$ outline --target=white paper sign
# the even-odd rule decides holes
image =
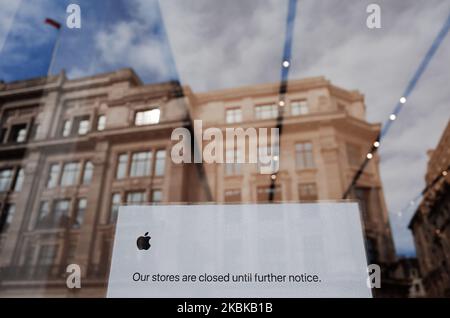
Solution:
[[[371,291],[367,286],[367,265],[361,221],[357,203],[321,203],[315,204],[209,205],[129,206],[120,208],[116,232],[107,297],[227,297],[246,298],[273,297],[372,297]]]

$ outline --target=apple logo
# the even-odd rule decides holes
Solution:
[[[146,232],[144,236],[142,236],[138,237],[137,242],[137,246],[139,250],[148,250],[151,246],[150,241],[151,237],[147,235],[150,233]]]

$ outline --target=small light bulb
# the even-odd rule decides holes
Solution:
[[[279,158],[276,154],[273,158],[274,161],[278,161],[279,159]]]
[[[396,119],[396,115],[395,114],[391,114],[389,118],[391,121],[397,120]]]
[[[374,145],[375,148],[378,148],[380,146],[380,142],[379,141],[375,141],[373,145]]]
[[[401,97],[400,99],[400,103],[405,104],[406,102],[406,98],[405,97]]]
[[[284,66],[282,67],[288,68],[290,66],[290,62],[286,60],[284,61],[283,61],[282,65]]]
[[[443,176],[447,176],[448,174],[448,172],[447,171],[443,171],[442,174]]]
[[[373,158],[373,154],[372,153],[368,153],[366,157],[368,158],[366,159],[370,159],[369,160]]]
[[[285,107],[285,102],[282,100],[279,101],[279,106],[283,107],[284,105]]]
[[[274,173],[271,177],[272,180],[275,180],[276,179],[276,175]]]

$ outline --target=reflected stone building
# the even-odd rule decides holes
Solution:
[[[175,82],[144,85],[131,69],[69,81],[62,72],[59,76],[9,83],[0,83],[1,142],[0,147],[0,271],[0,296],[105,296],[106,287],[118,206],[125,204],[157,204],[187,202],[267,202],[271,191],[275,201],[292,202],[340,200],[379,132],[380,125],[366,122],[364,98],[359,92],[338,88],[322,77],[289,81],[285,105],[278,106],[278,84],[264,84],[204,93],[195,93]],[[180,127],[191,128],[192,120],[201,119],[205,128],[214,127],[224,130],[228,127],[276,128],[279,112],[283,113],[283,129],[280,140],[279,167],[275,187],[271,187],[271,176],[259,173],[258,164],[176,164],[171,161],[172,131]],[[359,200],[363,217],[369,262],[383,265],[395,262],[396,258],[378,167],[378,158],[375,154],[353,190],[353,198]],[[66,266],[72,263],[80,264],[82,271],[82,290],[70,290],[65,287]],[[224,149],[224,153],[239,156],[239,149]]]
[[[409,227],[413,233],[419,264],[423,277],[424,286],[428,296],[435,297],[450,297],[450,186],[449,182],[450,158],[450,122],[449,122],[435,150],[429,152],[428,170],[425,177],[427,188],[422,200],[411,221]]]

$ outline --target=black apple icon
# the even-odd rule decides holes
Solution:
[[[150,233],[146,232],[144,236],[140,236],[137,240],[137,246],[139,250],[148,250],[151,246],[150,241],[151,237],[147,235]]]

